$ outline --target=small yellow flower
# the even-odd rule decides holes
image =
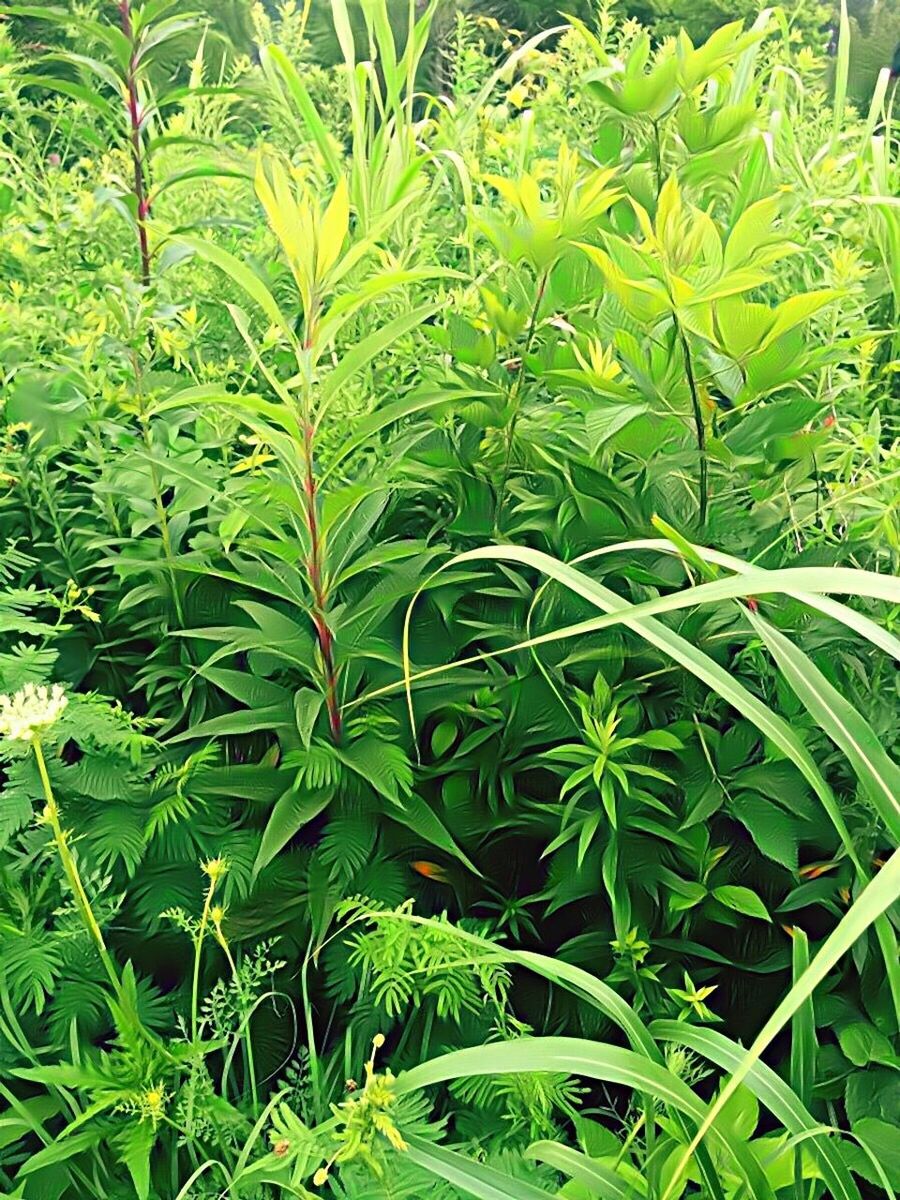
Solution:
[[[314,1186],[319,1187],[323,1186],[328,1181],[328,1170],[325,1168],[319,1168],[316,1172],[313,1178],[313,1182]]]
[[[137,1108],[142,1120],[148,1119],[155,1125],[162,1119],[169,1096],[162,1084],[155,1084],[141,1093],[138,1099]]]

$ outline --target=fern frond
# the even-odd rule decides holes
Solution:
[[[16,1006],[39,1014],[43,1012],[48,998],[54,991],[63,969],[63,959],[58,939],[52,932],[41,929],[33,929],[16,934],[7,934],[0,943],[2,950],[2,969],[8,983],[13,1001]]]

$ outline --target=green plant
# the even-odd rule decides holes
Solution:
[[[897,169],[889,71],[859,112],[850,104],[853,24],[846,12],[833,69],[818,50],[809,5],[701,32],[619,18],[610,4],[529,36],[504,26],[513,6],[454,13],[444,4],[334,4],[335,54],[320,60],[323,7],[288,3],[210,22],[181,6],[88,3],[4,11],[0,36],[0,693],[0,1112],[0,1194],[138,1200],[326,1194],[350,1199],[567,1194],[705,1200],[857,1200],[896,1192],[896,942],[898,551],[894,215]],[[452,23],[449,57],[434,53]]]

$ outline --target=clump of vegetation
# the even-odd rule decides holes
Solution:
[[[619,17],[609,3],[531,35],[442,4],[330,3],[335,63],[321,59],[309,4],[239,10],[234,41],[170,0],[98,6],[6,5],[0,43],[0,1193],[21,1200],[392,1197],[864,1200],[896,1191],[900,774],[897,765],[900,223],[893,83],[885,67],[861,109],[850,104],[851,16],[844,7],[834,65],[822,58],[817,5],[747,14],[696,36]]]

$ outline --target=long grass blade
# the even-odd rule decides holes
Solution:
[[[635,1188],[633,1183],[625,1181],[607,1166],[566,1145],[551,1141],[539,1141],[531,1145],[526,1151],[526,1155],[548,1164],[589,1189],[591,1195],[603,1200],[634,1200],[647,1192]]]
[[[408,1137],[405,1153],[409,1160],[458,1189],[481,1200],[547,1200],[549,1193],[523,1180],[509,1176],[495,1169],[456,1152],[416,1137]]]
[[[496,546],[484,547],[455,556],[442,568],[480,560],[518,563],[548,576],[611,616],[610,624],[621,623],[693,674],[749,720],[792,761],[816,793],[834,827],[861,883],[869,879],[836,798],[807,748],[788,723],[738,681],[728,670],[652,616],[635,616],[635,606],[575,568],[543,552],[526,547]],[[897,960],[896,939],[890,923],[880,916],[876,919],[876,930],[895,1006],[900,1007],[900,965]],[[403,646],[404,679],[410,721],[415,730],[410,659],[410,621],[418,593],[409,604],[404,625]],[[544,636],[544,640],[556,640],[562,632],[569,637],[575,632],[585,632],[589,622]],[[887,595],[892,595],[896,580],[884,585],[885,576],[876,576]],[[718,581],[688,591],[694,594],[718,585]],[[539,643],[539,638],[517,644],[515,650]],[[756,579],[748,572],[741,577],[743,582]],[[714,593],[721,598],[727,593],[721,590]]]
[[[846,755],[894,842],[900,844],[900,770],[887,754],[869,723],[836,689],[813,662],[781,633],[757,614],[750,612],[747,617],[769,650],[781,672],[815,721]]]
[[[774,1194],[758,1162],[740,1138],[721,1125],[712,1126],[707,1117],[707,1106],[684,1082],[665,1067],[631,1050],[578,1038],[556,1037],[527,1038],[453,1051],[402,1073],[396,1081],[396,1092],[401,1095],[438,1083],[469,1076],[526,1073],[538,1071],[560,1072],[624,1086],[653,1096],[697,1122],[734,1161],[757,1200],[773,1200]],[[699,1136],[692,1141],[692,1154],[699,1142]]]
[[[761,1061],[755,1061],[746,1074],[742,1082],[791,1134],[811,1134],[811,1148],[834,1200],[860,1200],[860,1193],[832,1136],[823,1131],[796,1092],[773,1070]],[[652,1023],[651,1032],[656,1039],[682,1045],[706,1058],[725,1071],[734,1072],[740,1067],[747,1053],[744,1048],[717,1031],[673,1020],[659,1020]],[[804,1011],[807,1001],[797,1012]]]
[[[673,1175],[661,1200],[670,1200],[677,1193],[680,1182],[695,1150],[707,1134],[714,1130],[717,1117],[727,1102],[759,1061],[763,1053],[839,961],[865,931],[900,898],[900,851],[895,851],[886,865],[862,892],[822,946],[810,965],[773,1012],[706,1114]]]

